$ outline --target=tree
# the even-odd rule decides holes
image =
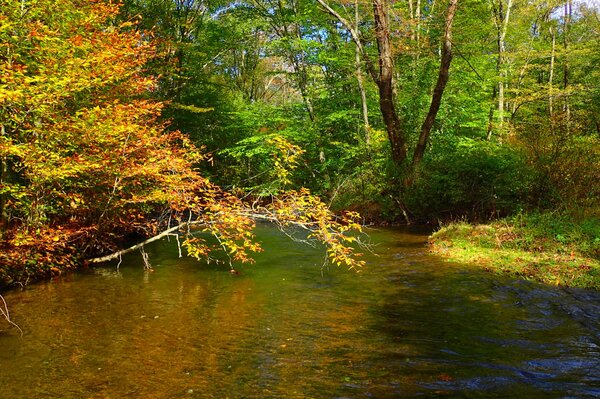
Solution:
[[[367,64],[367,68],[379,90],[379,106],[386,128],[392,152],[392,159],[398,164],[402,164],[407,156],[407,132],[404,130],[396,109],[394,95],[395,88],[394,77],[394,57],[391,36],[389,3],[385,0],[372,0],[375,40],[377,44],[378,58],[378,72],[373,66],[360,31],[339,13],[323,0],[317,0],[327,12],[339,20],[350,33],[352,38]],[[413,165],[418,164],[424,153],[431,128],[438,110],[448,77],[448,71],[452,57],[451,50],[451,29],[457,5],[457,1],[452,0],[449,5],[446,15],[442,55],[439,76],[433,95],[429,112],[424,121],[420,137],[413,158]],[[419,41],[419,33],[417,33],[417,45]]]
[[[386,129],[391,147],[392,157],[397,164],[402,164],[407,154],[407,140],[395,107],[394,98],[394,79],[393,58],[389,21],[389,5],[387,0],[372,0],[374,23],[374,34],[376,39],[378,52],[378,70],[376,70],[365,48],[360,32],[345,18],[323,0],[317,1],[350,32],[352,38],[362,55],[367,65],[368,70],[379,91],[379,105]]]
[[[504,114],[505,98],[504,94],[506,82],[505,81],[506,74],[505,67],[506,38],[512,7],[512,0],[508,0],[505,7],[504,0],[491,0],[493,15],[493,20],[497,34],[496,39],[497,47],[496,68],[498,75],[498,83],[493,90],[492,101],[497,99],[497,109],[498,129],[502,130],[504,122]],[[492,105],[490,112],[490,118],[488,126],[488,141],[492,133],[492,128],[493,124],[492,119],[494,114]]]
[[[116,249],[121,239],[130,232],[146,236],[158,234],[161,230],[194,225],[217,238],[217,244],[210,244],[184,230],[184,245],[192,257],[207,258],[215,249],[222,249],[232,261],[251,262],[249,252],[261,250],[251,231],[254,224],[246,204],[219,188],[199,173],[195,166],[204,160],[204,155],[185,135],[175,130],[166,130],[166,124],[159,119],[164,104],[148,98],[158,88],[156,77],[145,75],[144,67],[157,55],[148,32],[135,29],[131,22],[115,23],[120,6],[109,2],[72,0],[61,2],[57,13],[48,13],[52,0],[26,3],[17,0],[4,2],[0,16],[1,59],[0,98],[0,158],[2,162],[2,247],[0,281],[13,283],[75,267],[82,259]],[[277,216],[292,213],[324,241],[335,255],[331,258],[353,267],[361,264],[350,256],[351,250],[344,244],[348,226],[358,226],[349,218],[339,223],[326,211],[297,213],[282,205],[265,209]],[[297,198],[303,198],[317,208],[318,198],[304,192]]]
[[[177,71],[179,91],[162,97],[171,102],[163,116],[172,120],[171,128],[191,131],[194,143],[206,146],[215,165],[204,169],[221,182],[256,196],[282,190],[280,186],[270,184],[273,168],[270,140],[278,135],[304,149],[303,162],[288,176],[292,187],[306,186],[332,199],[339,207],[362,207],[359,201],[386,203],[385,207],[396,208],[418,182],[428,176],[427,150],[439,165],[444,165],[444,150],[463,151],[460,143],[487,139],[491,151],[506,145],[507,152],[524,153],[551,176],[554,185],[564,185],[570,172],[555,173],[568,162],[571,142],[590,140],[590,126],[597,131],[596,71],[595,67],[594,9],[565,2],[479,1],[468,1],[457,11],[459,3],[366,1],[312,2],[303,1],[181,2],[191,9],[180,15],[194,15],[193,8],[202,4],[200,23],[188,39],[184,39],[165,21],[179,21],[174,1],[130,0],[142,13],[142,21],[160,46],[168,38],[174,43],[165,46],[184,50],[182,67],[172,69],[166,60],[161,70],[149,64],[153,71]],[[164,2],[164,13],[151,7]],[[381,118],[374,118],[372,110],[378,106]],[[413,150],[412,165],[408,165],[409,150]],[[361,80],[367,74],[374,84]],[[455,162],[462,158],[448,155]]]

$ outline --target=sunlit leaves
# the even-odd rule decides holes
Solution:
[[[155,78],[145,75],[144,67],[155,53],[153,46],[146,42],[149,33],[140,31],[130,22],[118,25],[113,22],[119,5],[102,1],[63,1],[53,9],[54,1],[23,2],[14,0],[3,2],[0,19],[0,159],[3,170],[0,183],[1,208],[0,275],[6,276],[3,264],[20,271],[4,281],[26,281],[30,277],[72,267],[81,258],[116,249],[116,242],[129,233],[152,235],[162,229],[192,221],[216,238],[217,244],[211,244],[186,231],[182,243],[190,256],[209,261],[214,250],[222,250],[232,262],[252,262],[251,253],[262,251],[252,232],[255,222],[246,212],[249,207],[239,199],[225,192],[201,175],[195,168],[204,158],[202,152],[183,133],[167,130],[160,119],[164,104],[148,100],[156,85]],[[334,263],[357,267],[348,244],[353,240],[344,233],[357,226],[350,217],[337,222],[325,205],[306,191],[286,194],[273,209],[284,223],[296,221],[310,224],[313,236],[327,244],[329,256]],[[290,183],[290,173],[298,164],[302,149],[279,136],[273,135],[265,142],[272,154],[272,178],[282,186]],[[204,108],[182,105],[185,110],[196,113],[207,112]]]
[[[358,214],[354,212],[348,212],[341,216],[336,216],[320,198],[311,194],[306,188],[298,191],[290,191],[276,198],[267,208],[283,227],[291,225],[298,225],[309,231],[309,238],[313,238],[325,244],[329,262],[339,266],[344,265],[351,269],[357,270],[363,266],[365,262],[358,259],[362,254],[356,252],[352,244],[357,242],[356,234],[362,231]]]
[[[298,158],[305,152],[301,148],[291,143],[280,135],[275,135],[267,140],[267,144],[274,148],[273,155],[274,160],[273,163],[275,177],[284,185],[291,183],[290,178],[291,172],[298,166]]]
[[[2,237],[8,248],[31,248],[20,252],[32,254],[56,249],[59,244],[73,247],[83,240],[88,251],[95,252],[110,248],[115,237],[133,230],[151,234],[162,222],[154,217],[165,212],[177,219],[182,212],[201,214],[208,208],[220,206],[219,214],[227,212],[231,203],[192,167],[204,158],[187,137],[176,131],[167,133],[158,121],[163,105],[143,99],[155,85],[153,79],[143,75],[142,67],[153,54],[153,48],[144,42],[144,33],[114,25],[110,22],[118,10],[118,5],[102,2],[61,2],[59,14],[50,15],[46,12],[54,2],[40,1],[35,3],[12,1],[1,8],[0,87],[0,158],[9,171],[2,175],[1,190],[3,212],[11,229]],[[212,225],[227,247],[258,249],[248,242],[247,223],[234,220],[219,221]],[[187,245],[192,255],[199,256],[203,253],[200,243],[191,239]],[[64,233],[54,235],[55,225],[65,226]],[[244,238],[238,245],[237,236]],[[56,256],[51,261],[61,263]],[[26,272],[36,275],[35,269]]]

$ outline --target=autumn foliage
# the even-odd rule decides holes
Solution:
[[[119,5],[111,2],[84,0],[22,2],[14,0],[2,0],[0,15],[0,156],[1,167],[0,196],[0,283],[15,283],[77,267],[83,259],[116,250],[128,234],[147,236],[186,220],[192,221],[217,238],[217,248],[224,249],[234,261],[250,261],[249,253],[261,249],[253,239],[254,222],[248,215],[243,201],[224,192],[198,173],[193,167],[203,160],[202,152],[180,132],[167,131],[159,119],[163,104],[148,99],[155,88],[156,78],[145,74],[144,66],[156,51],[150,43],[150,33],[136,30],[133,23],[114,24]],[[214,248],[198,236],[189,235],[183,243],[190,255],[206,259]],[[316,220],[329,213],[313,196],[309,205],[319,212],[309,217]],[[332,220],[316,234],[327,242],[327,228],[333,231],[344,225]],[[333,260],[353,265],[345,256],[345,251],[335,246],[331,251]],[[283,215],[293,205],[289,196],[282,199],[289,207],[280,206]],[[305,192],[300,198],[310,198]]]

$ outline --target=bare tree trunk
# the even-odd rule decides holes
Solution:
[[[4,233],[7,228],[7,220],[8,218],[6,208],[6,193],[0,193],[0,240]],[[4,186],[7,175],[8,170],[6,157],[2,157],[0,160],[0,186]]]
[[[420,39],[421,19],[421,1],[417,0],[416,7],[416,11],[415,15],[417,23],[416,28],[416,34],[417,50],[417,54],[419,53],[420,47]]]
[[[362,72],[360,54],[360,50],[358,46],[356,46],[355,51],[356,71],[357,81],[361,99],[361,107],[364,126],[365,134],[365,141],[368,146],[370,143],[370,127],[368,113],[368,106],[367,101]],[[355,0],[355,28],[357,32],[359,28],[359,17],[358,0]]]
[[[429,111],[422,125],[419,140],[413,155],[412,166],[415,167],[419,164],[423,157],[432,128],[439,110],[442,98],[449,76],[449,68],[453,57],[452,50],[452,25],[458,2],[458,0],[450,0],[446,13],[442,52],[439,71],[438,78],[432,97]]]
[[[556,34],[555,29],[551,28],[549,29],[552,40],[551,54],[550,63],[549,77],[548,82],[548,110],[550,119],[552,124],[554,114],[553,105],[553,84],[554,70],[555,56],[556,38]]]
[[[506,45],[505,41],[512,5],[512,0],[508,0],[505,12],[504,7],[503,0],[498,0],[497,7],[493,0],[492,5],[494,9],[494,20],[497,30],[497,58],[496,67],[498,74],[499,81],[493,91],[492,97],[492,101],[497,100],[497,123],[499,132],[503,129],[504,119],[504,112],[505,98],[504,94],[506,73],[504,70],[504,57]],[[491,139],[493,128],[493,108],[490,112],[490,119],[488,125],[488,130],[487,139]]]
[[[569,97],[566,92],[569,82],[569,75],[568,52],[568,37],[570,29],[570,25],[572,14],[572,0],[567,0],[564,7],[563,38],[564,55],[563,56],[563,88],[565,92],[563,98],[564,96],[564,109],[566,117],[567,128],[568,130],[569,124],[570,114]]]
[[[488,117],[487,136],[487,140],[490,141],[494,130],[494,117],[495,103],[497,95],[497,87],[495,84],[492,91],[492,99],[491,97],[492,104],[490,107]]]
[[[408,0],[409,8],[409,14],[411,21],[414,21],[414,15],[415,15],[413,2],[412,0]],[[411,40],[416,40],[415,36],[415,32],[411,30]]]
[[[504,104],[505,100],[504,95],[504,90],[506,73],[503,68],[504,60],[504,56],[506,45],[505,40],[512,4],[512,0],[508,0],[505,16],[504,16],[498,42],[498,49],[499,51],[498,56],[499,76],[500,80],[498,84],[498,125],[500,132],[503,128],[504,118]],[[502,4],[502,0],[500,0],[500,4]]]
[[[504,123],[504,100],[505,102],[504,93],[504,72],[500,72],[500,82],[498,83],[498,87],[497,91],[498,95],[498,127],[499,131],[502,131]]]
[[[7,196],[5,192],[1,192],[0,195],[0,237],[1,239],[7,227],[6,225],[8,217],[6,209]],[[8,177],[8,160],[6,156],[3,156],[0,160],[0,187],[4,186]],[[5,125],[0,125],[0,136],[5,136]]]
[[[356,71],[358,86],[360,94],[361,100],[361,107],[364,126],[365,134],[365,140],[366,144],[370,144],[370,126],[368,112],[368,107],[365,89],[363,79],[360,60],[360,54],[358,48],[356,48]]]

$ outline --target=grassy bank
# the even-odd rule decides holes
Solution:
[[[430,247],[433,252],[446,257],[452,261],[475,264],[491,272],[511,275],[555,285],[600,289],[600,219],[596,217],[576,218],[571,215],[543,214],[520,215],[486,224],[474,225],[462,222],[452,223],[442,228],[430,237]]]

